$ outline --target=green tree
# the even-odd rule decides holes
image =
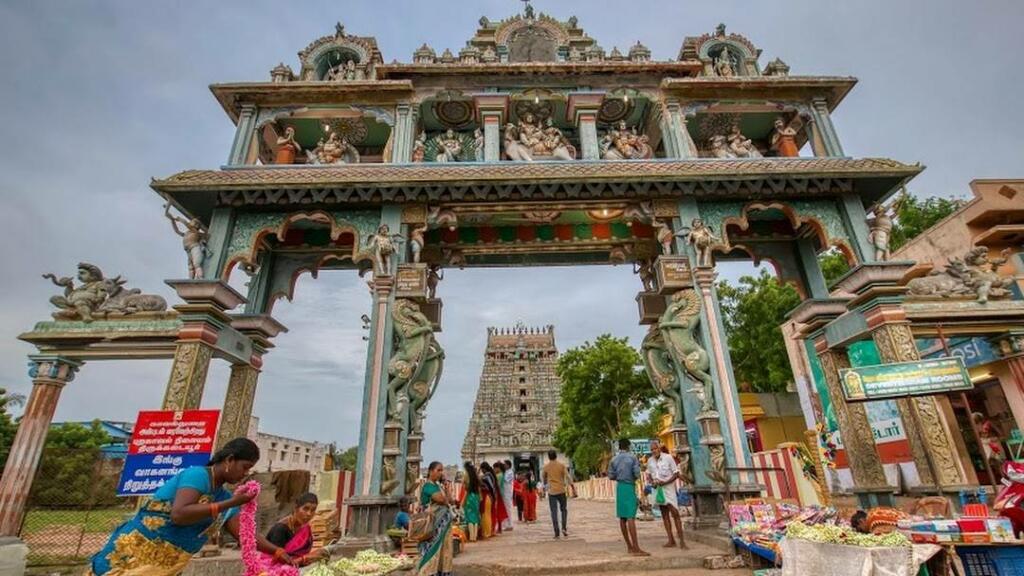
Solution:
[[[829,286],[851,269],[845,255],[839,250],[834,247],[818,255],[818,260],[827,286]]]
[[[94,421],[88,426],[75,423],[68,423],[51,427],[47,434],[39,469],[30,497],[36,504],[44,506],[70,506],[91,503],[113,503],[118,470],[112,468],[102,459],[100,448],[113,440],[103,429],[99,421]]]
[[[21,396],[13,393],[9,393],[4,389],[0,387],[0,475],[4,466],[16,433],[17,427],[12,417],[8,412],[10,407],[23,404],[25,399]]]
[[[904,192],[897,201],[895,220],[890,243],[890,249],[896,250],[964,205],[964,201],[960,199],[952,199],[937,197],[930,197],[923,200]]]
[[[893,252],[963,206],[964,200],[933,197],[923,199],[904,193],[895,201],[896,211],[890,241],[890,248]],[[819,255],[818,260],[827,284],[830,285],[850,269],[849,265],[844,254],[834,247]]]
[[[610,454],[612,442],[627,432],[633,431],[638,414],[649,408],[656,393],[643,371],[640,356],[626,338],[618,339],[606,334],[579,347],[569,350],[560,357],[556,370],[562,382],[562,394],[558,411],[559,421],[554,440],[555,446],[571,458],[578,473],[583,476],[597,472],[604,458]]]
[[[733,286],[725,281],[719,283],[718,292],[736,380],[755,392],[775,392],[784,391],[793,378],[780,326],[785,319],[785,315],[800,302],[800,297],[791,285],[782,283],[763,269],[758,277],[744,276],[740,278],[739,286]]]
[[[334,460],[339,470],[352,471],[356,470],[358,454],[356,445],[338,453],[334,458]]]

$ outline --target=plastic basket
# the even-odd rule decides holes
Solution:
[[[1024,546],[1020,547],[1006,547],[994,548],[989,551],[989,556],[996,568],[999,576],[1024,576]]]
[[[959,547],[956,552],[961,560],[965,570],[965,576],[1001,576],[991,558],[987,549],[983,548],[975,548]]]

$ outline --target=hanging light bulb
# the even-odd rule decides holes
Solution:
[[[629,100],[629,98],[628,94],[624,94],[623,98],[623,102],[628,104]]]
[[[539,95],[535,95],[534,102],[535,104],[539,104],[540,102]]]

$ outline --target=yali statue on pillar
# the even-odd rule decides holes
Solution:
[[[443,367],[444,353],[434,336],[432,323],[420,310],[416,303],[407,299],[398,299],[395,303],[394,310],[392,315],[396,338],[396,350],[393,354],[388,369],[390,377],[388,385],[388,416],[390,420],[405,423],[405,407],[401,398],[407,398],[411,403],[412,412],[421,412],[433,394],[440,379]]]
[[[666,348],[663,334],[657,325],[652,325],[648,333],[644,338],[641,347],[641,354],[647,375],[656,390],[670,400],[673,414],[673,425],[678,426],[684,424],[684,408],[675,367],[671,357]]]
[[[710,373],[710,362],[709,355],[697,340],[696,329],[700,321],[701,309],[700,296],[692,289],[687,289],[675,293],[657,325],[662,335],[669,358],[678,366],[684,368],[687,375],[692,379],[693,385],[687,392],[694,393],[701,403],[701,414],[713,413],[716,409],[713,393],[713,382]]]

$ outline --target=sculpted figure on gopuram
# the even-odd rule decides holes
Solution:
[[[648,137],[638,133],[637,129],[628,127],[625,121],[621,121],[606,133],[601,142],[601,157],[606,160],[647,159],[653,157],[653,151],[648,142]]]
[[[560,129],[555,126],[552,120],[548,119],[546,124],[539,120],[531,113],[526,113],[516,125],[510,124],[506,125],[505,144],[505,153],[510,160],[530,162],[536,160],[575,160],[577,152],[576,148],[569,142]]]
[[[346,138],[338,136],[337,132],[332,132],[325,142],[322,138],[318,143],[316,149],[312,151],[307,151],[310,163],[319,164],[332,164],[347,163],[352,164],[360,162],[360,156],[355,147],[350,144]]]

